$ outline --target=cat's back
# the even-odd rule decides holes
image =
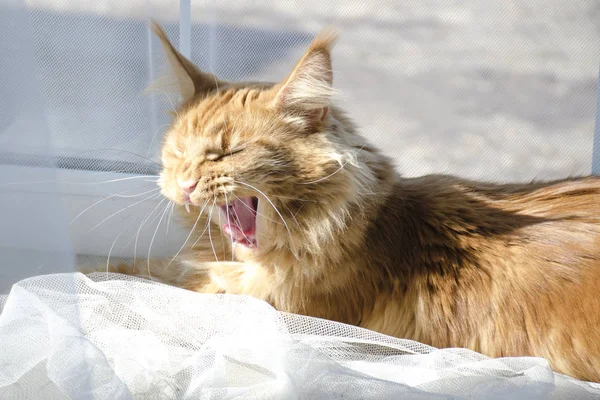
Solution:
[[[600,176],[588,176],[587,177],[571,178],[553,181],[503,185],[483,184],[476,185],[474,189],[478,194],[485,197],[490,205],[502,208],[506,210],[525,214],[551,218],[574,218],[589,218],[596,221],[600,221]]]
[[[397,336],[408,337],[440,347],[467,347],[491,356],[535,355],[547,358],[556,370],[585,379],[600,379],[600,208],[600,177],[574,178],[551,182],[503,185],[474,182],[450,176],[433,175],[412,179],[401,179],[392,191],[377,220],[371,236],[376,238],[371,245],[376,263],[396,276],[398,298],[394,304],[386,299],[367,325]],[[403,321],[396,333],[391,325],[383,326],[380,321],[393,321],[395,316]]]
[[[390,257],[389,261],[398,266],[427,264],[428,258],[422,256],[434,248],[442,256],[461,250],[476,255],[497,245],[522,247],[531,244],[556,246],[555,251],[563,253],[568,250],[558,244],[575,243],[585,247],[587,255],[597,254],[600,258],[600,177],[594,176],[553,181],[518,184],[497,184],[473,181],[447,175],[430,175],[417,178],[399,178],[389,192],[387,199],[383,202],[367,237],[372,248],[379,248]],[[402,242],[402,246],[392,245]]]
[[[483,269],[492,276],[500,274],[505,277],[509,271],[518,275],[518,281],[528,276],[531,282],[547,281],[546,289],[551,286],[562,292],[569,282],[582,286],[586,282],[595,281],[600,285],[600,177],[593,176],[546,182],[536,182],[524,184],[496,184],[480,183],[447,176],[430,176],[414,181],[399,190],[408,193],[412,201],[403,200],[418,208],[411,216],[413,225],[420,232],[418,245],[426,252],[428,248],[437,248],[437,254],[460,254],[464,258],[459,262],[454,263],[458,269],[462,267]],[[578,292],[580,298],[588,293]]]
[[[600,176],[568,179],[552,182],[512,186],[497,189],[485,187],[479,190],[489,198],[488,202],[514,218],[524,217],[531,220],[501,241],[492,260],[505,269],[495,269],[495,288],[500,288],[495,299],[498,310],[509,315],[508,320],[519,327],[511,329],[505,327],[495,328],[495,335],[503,335],[508,342],[526,334],[529,340],[523,340],[523,345],[531,354],[547,358],[556,370],[588,380],[600,380]],[[495,266],[489,265],[490,271]]]
[[[514,267],[524,274],[540,274],[557,277],[556,285],[560,286],[569,275],[600,279],[600,177],[591,176],[546,182],[535,182],[527,184],[503,185],[480,184],[471,186],[467,184],[461,187],[467,199],[475,204],[476,216],[481,219],[479,225],[486,234],[480,238],[481,242],[506,260],[512,260]]]

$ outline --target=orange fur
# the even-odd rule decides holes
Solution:
[[[555,370],[585,380],[600,381],[600,201],[600,178],[589,177],[542,183],[501,185],[473,182],[449,176],[428,176],[406,180],[395,172],[389,159],[368,144],[332,100],[331,33],[318,36],[290,75],[280,83],[228,83],[200,71],[173,49],[163,31],[155,25],[178,80],[184,102],[167,134],[162,151],[163,170],[160,181],[163,195],[181,205],[185,197],[176,180],[198,180],[197,189],[191,194],[192,214],[181,213],[189,229],[196,224],[198,236],[211,216],[213,245],[206,234],[167,270],[161,262],[152,261],[152,271],[164,282],[198,291],[248,294],[270,302],[279,310],[336,320],[440,347],[465,347],[493,357],[534,355],[547,358]],[[234,246],[235,262],[223,262],[232,258],[228,236],[221,235],[214,206],[232,201],[233,197],[252,196],[258,197],[257,249]]]

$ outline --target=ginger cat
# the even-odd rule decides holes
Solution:
[[[248,294],[267,301],[280,310],[334,320],[439,347],[465,347],[492,357],[532,355],[547,358],[554,370],[583,380],[600,381],[600,177],[583,177],[544,183],[496,185],[437,175],[406,180],[393,170],[391,161],[367,143],[344,113],[332,103],[331,47],[335,37],[328,33],[319,34],[288,77],[279,83],[230,83],[201,71],[174,49],[163,30],[154,22],[153,29],[161,41],[177,81],[183,100],[163,143],[160,183],[164,196],[178,204],[194,244],[174,261],[158,260],[143,261],[137,266],[118,265],[112,271],[149,277],[198,292]]]

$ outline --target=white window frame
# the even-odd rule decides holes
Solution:
[[[139,201],[159,191],[136,197],[126,197],[154,189],[148,176],[146,180],[142,174],[151,174],[149,166],[134,161],[123,170],[136,171],[140,173],[120,173],[111,171],[116,163],[111,161],[91,160],[84,156],[80,161],[58,157],[54,158],[46,154],[31,155],[21,154],[2,154],[3,163],[0,167],[0,194],[11,204],[24,198],[43,200],[48,194],[60,198],[64,209],[64,222],[70,233],[72,251],[78,255],[106,256],[110,251],[111,257],[133,258],[135,245],[123,247],[120,242],[129,242],[131,238],[127,229],[133,226],[136,237],[139,225],[151,211],[156,210],[139,231],[136,257],[147,258],[149,245],[152,241],[151,257],[162,257],[171,256],[177,252],[186,239],[188,232],[178,225],[175,217],[168,222],[169,229],[167,238],[167,220],[172,213],[165,214],[161,226],[156,230],[158,220],[167,202],[162,195],[145,201]],[[179,51],[189,59],[191,50],[191,0],[180,0],[180,14]],[[7,246],[27,251],[36,245],[28,242],[17,234]],[[148,26],[148,37],[150,80],[156,79],[153,64],[152,32]],[[96,227],[91,233],[89,229],[112,214],[116,215]],[[50,240],[41,245],[51,247],[54,242]],[[121,231],[125,235],[114,242]],[[24,225],[22,229],[36,229]],[[35,177],[44,177],[41,181]],[[156,208],[162,200],[163,204]]]
[[[64,223],[70,232],[71,246],[74,253],[79,255],[106,256],[110,251],[111,257],[130,258],[134,256],[135,242],[138,227],[150,212],[155,211],[139,231],[136,256],[144,260],[147,256],[150,243],[152,242],[151,257],[166,257],[174,254],[183,243],[188,233],[172,219],[168,224],[169,228],[167,236],[167,219],[171,216],[171,212],[165,213],[161,225],[157,230],[158,222],[168,201],[156,190],[139,196],[129,197],[158,188],[151,180],[156,179],[138,174],[41,167],[24,166],[3,164],[0,168],[0,194],[6,199],[16,201],[24,196],[42,201],[52,195],[60,199],[64,212],[58,223]],[[11,247],[27,249],[32,243],[17,241],[11,242]],[[36,180],[38,176],[45,177],[52,176],[56,179]],[[19,229],[35,229],[35,227],[24,226]],[[155,198],[143,200],[157,193]]]

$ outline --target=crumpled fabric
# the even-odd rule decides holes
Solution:
[[[149,281],[116,274],[96,273],[89,275],[73,273],[38,276],[18,282],[7,296],[0,296],[0,399],[53,399],[76,398],[111,399],[420,399],[594,399],[600,397],[600,385],[578,381],[552,372],[545,360],[531,357],[492,359],[465,349],[437,349],[412,341],[393,338],[359,328],[324,320],[279,312],[266,303],[247,296],[200,294]]]

